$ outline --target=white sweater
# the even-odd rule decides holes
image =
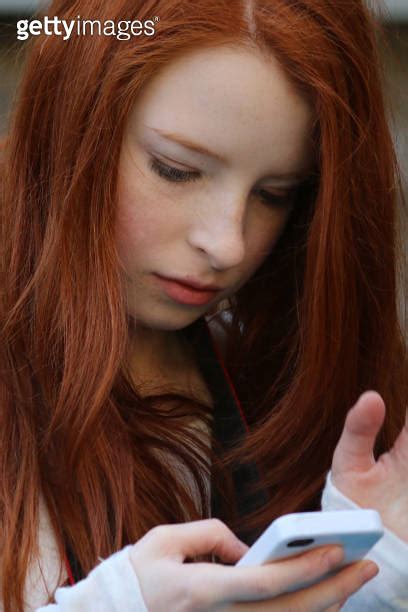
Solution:
[[[46,584],[53,591],[56,587],[60,563],[45,504],[41,500],[40,515],[40,545],[42,576],[39,565],[32,569],[27,581],[26,596],[26,612],[155,612],[148,611],[144,602],[137,577],[129,558],[130,545],[110,556],[91,571],[87,577],[73,586],[61,587],[56,590],[55,604],[45,605],[47,598]],[[343,609],[348,612],[379,612],[408,610],[408,545],[386,529],[385,535],[375,546],[367,556],[379,565],[380,573],[348,600]],[[358,507],[334,487],[329,473],[322,498],[322,510],[330,510],[352,509]],[[64,568],[63,577],[68,577]]]
[[[384,535],[365,557],[376,562],[380,570],[376,577],[364,585],[358,592],[348,599],[342,610],[346,612],[379,612],[408,610],[408,543],[402,540],[386,527]],[[356,509],[360,507],[345,496],[333,485],[330,471],[326,480],[326,484],[322,497],[322,510],[329,511]]]

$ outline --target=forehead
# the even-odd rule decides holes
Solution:
[[[148,125],[167,132],[177,133],[206,146],[234,164],[254,164],[259,171],[268,170],[272,167],[276,172],[300,169],[310,157],[309,151],[313,112],[309,104],[297,91],[280,64],[272,55],[266,56],[255,50],[249,50],[242,47],[219,47],[193,51],[171,62],[149,82],[136,102],[129,118],[131,129],[141,133]],[[157,139],[159,135],[150,135]]]

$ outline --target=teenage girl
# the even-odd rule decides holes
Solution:
[[[111,36],[38,36],[29,42],[25,69],[2,158],[0,350],[0,504],[2,604],[4,612],[142,611],[157,612],[313,610],[408,610],[408,511],[407,352],[399,313],[398,173],[386,115],[374,20],[361,0],[78,0],[55,0],[46,14],[67,20],[155,20],[155,34],[120,40]],[[366,507],[379,510],[387,532],[368,557],[329,578],[324,575],[341,562],[342,550],[333,546],[253,569],[231,567],[275,517],[289,512],[315,510]],[[322,579],[312,587],[292,590],[315,577]]]

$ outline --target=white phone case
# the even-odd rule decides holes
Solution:
[[[344,560],[339,568],[352,562],[363,558],[372,547],[383,535],[384,531],[380,515],[376,510],[356,510],[295,513],[282,516],[273,521],[270,525],[236,564],[236,566],[255,566],[271,561],[286,558],[317,547],[332,544],[339,544],[343,546],[345,555]]]

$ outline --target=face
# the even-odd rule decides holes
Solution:
[[[144,327],[160,330],[175,330],[185,327],[233,294],[252,276],[273,249],[292,210],[296,192],[310,171],[312,111],[308,104],[296,91],[275,59],[237,46],[194,51],[171,63],[151,80],[133,107],[125,132],[120,159],[117,222],[117,245],[125,277],[129,314]],[[161,281],[157,275],[168,278],[189,279],[219,286],[220,291],[204,297],[207,301],[199,304],[185,294],[174,293],[174,286]]]

